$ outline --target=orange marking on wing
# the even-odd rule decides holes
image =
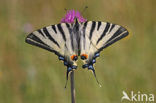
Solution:
[[[72,54],[71,59],[74,60],[74,57],[78,55],[73,55]]]
[[[89,57],[87,56],[89,55],[85,54],[80,55],[83,56],[87,59]]]

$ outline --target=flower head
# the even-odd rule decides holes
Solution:
[[[75,18],[77,18],[79,22],[83,22],[88,21],[80,15],[80,12],[74,10],[70,10],[66,12],[68,13],[65,15],[66,16],[62,18],[61,21],[63,23],[73,23]]]

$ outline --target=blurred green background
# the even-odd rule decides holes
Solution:
[[[79,60],[79,67],[75,72],[75,77],[76,99],[77,103],[121,103],[122,92],[124,89],[128,94],[132,91],[150,94],[151,93],[156,95],[156,11],[156,0],[0,0],[0,76],[0,103],[70,103],[70,83],[68,82],[67,89],[64,89],[66,72],[66,67],[58,59],[56,55],[45,50],[26,44],[25,39],[26,35],[39,28],[53,24],[57,24],[65,14],[64,8],[69,9],[73,9],[82,11],[86,5],[89,7],[82,15],[89,20],[107,21],[125,26],[129,30],[130,34],[128,38],[114,44],[110,47],[102,51],[100,58],[98,58],[95,66],[97,77],[102,85],[101,89],[98,85],[92,73],[81,68],[82,62]],[[125,99],[123,102],[128,103]]]

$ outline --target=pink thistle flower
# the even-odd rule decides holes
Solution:
[[[74,10],[70,10],[68,11],[67,11],[66,15],[64,15],[66,16],[61,19],[61,23],[73,23],[75,18],[77,18],[79,22],[84,22],[88,20],[84,18],[80,15],[80,12]]]

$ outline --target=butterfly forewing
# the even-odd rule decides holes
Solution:
[[[114,24],[106,22],[101,22],[89,21],[82,24],[83,25],[83,29],[82,29],[80,42],[81,46],[81,54],[87,53],[86,54],[89,56],[87,60],[86,61],[87,63],[91,61],[92,60],[94,55],[95,55],[95,53],[99,52],[110,45],[123,38],[128,35],[128,31],[123,27],[119,25]]]
[[[109,30],[104,29],[106,30],[106,32],[104,31],[96,43],[96,45],[99,50],[100,51],[105,48],[109,46],[119,40],[127,36],[128,35],[128,31],[123,27],[122,26],[109,23],[106,23],[106,28],[107,26],[107,25],[111,25],[107,28]]]
[[[72,59],[71,61],[70,56],[74,55],[75,54],[76,54],[74,50],[70,47],[72,47],[72,44],[71,39],[72,41],[74,37],[70,36],[73,35],[72,32],[72,28],[71,24],[63,23],[60,24],[48,26],[33,32],[26,37],[26,42],[28,43],[39,47],[50,51],[55,53],[56,55],[64,57],[64,58],[72,64],[73,64]]]

